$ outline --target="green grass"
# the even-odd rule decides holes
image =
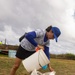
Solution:
[[[8,55],[0,54],[0,57],[8,57]]]
[[[53,67],[56,72],[56,75],[75,75],[75,61],[74,60],[70,60],[56,59],[51,59],[50,63],[51,61],[51,64],[52,68]],[[9,75],[10,70],[12,67],[14,63],[15,59],[13,58],[6,57],[0,56],[0,75]],[[25,69],[22,64],[21,65],[18,70],[17,69],[16,75],[29,75],[29,74]],[[41,72],[45,72],[50,71],[48,69],[44,70],[40,69],[39,71]]]

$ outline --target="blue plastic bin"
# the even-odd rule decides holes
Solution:
[[[9,50],[8,52],[8,56],[12,58],[13,58],[17,57],[15,56],[16,54],[16,50]]]

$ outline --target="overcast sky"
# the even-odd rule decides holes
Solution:
[[[75,0],[0,0],[0,41],[2,41],[4,43],[5,38],[7,42],[7,44],[13,44],[11,45],[19,44],[18,40],[20,36],[24,34],[26,32],[41,28],[42,29],[44,29],[50,25],[59,27],[61,31],[62,34],[61,35],[59,38],[59,42],[57,43],[53,40],[51,41],[51,45],[50,49],[51,48],[50,52],[53,53],[59,54],[62,53],[74,53],[75,55]]]

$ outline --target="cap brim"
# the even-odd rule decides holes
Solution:
[[[57,43],[58,41],[57,36],[54,34],[54,38]]]

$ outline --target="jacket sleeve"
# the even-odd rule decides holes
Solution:
[[[28,34],[25,36],[28,41],[33,45],[36,47],[37,46],[37,42],[33,39],[36,38],[36,34],[35,31],[31,31],[33,32],[26,33]]]
[[[35,40],[35,38],[38,38],[42,36],[43,35],[43,31],[40,29],[36,29],[38,30],[27,33],[26,38],[30,43],[36,47],[38,44]]]
[[[44,45],[45,50],[44,51],[48,59],[50,60],[50,58],[49,47],[45,46]]]

